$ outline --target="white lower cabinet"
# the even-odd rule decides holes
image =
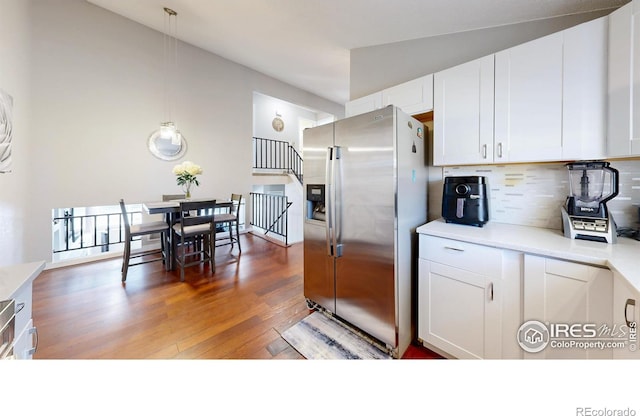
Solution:
[[[13,348],[15,359],[32,359],[36,349],[36,342],[33,340],[37,340],[37,329],[33,325],[33,321],[29,320],[28,324],[24,327],[20,329],[16,328],[16,336],[14,339]]]
[[[500,308],[496,296],[499,292],[499,282],[494,282],[486,276],[434,262],[420,259],[420,306],[419,337],[424,341],[457,358],[500,358],[499,340]]]
[[[523,299],[524,322],[535,321],[545,324],[549,331],[548,345],[539,352],[524,354],[526,358],[577,358],[581,359],[592,358],[613,358],[612,348],[601,349],[587,346],[601,338],[596,331],[604,325],[611,325],[612,319],[613,278],[610,270],[598,267],[526,254],[524,254],[524,282]]]
[[[428,348],[449,357],[458,358],[506,358],[589,359],[640,358],[639,342],[635,326],[640,320],[640,293],[623,278],[606,268],[445,238],[419,234],[417,335],[419,340]],[[540,330],[541,340],[532,337],[529,345],[522,339],[531,328]]]
[[[620,344],[617,348],[613,349],[613,357],[617,359],[636,359],[640,358],[638,334],[638,330],[637,326],[640,321],[640,295],[623,277],[614,273],[613,288],[613,313],[612,338],[619,338],[625,345]]]
[[[32,284],[30,283],[20,289],[16,294],[14,298],[16,311],[15,324],[15,335],[13,345],[14,355],[16,359],[31,359],[35,351],[37,340],[37,329],[34,327],[32,317]]]
[[[518,266],[513,252],[441,238],[421,235],[419,246],[420,255],[419,264],[418,297],[418,337],[427,348],[431,347],[437,351],[456,358],[501,358],[505,356],[516,359],[518,352],[514,349],[515,337],[503,343],[503,329],[517,323],[511,316],[504,320],[505,311],[514,312],[519,316],[519,285],[504,283],[503,272],[515,265],[516,282],[519,278]],[[516,292],[515,297],[508,292]]]

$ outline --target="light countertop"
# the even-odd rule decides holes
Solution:
[[[629,238],[618,237],[617,243],[613,244],[571,239],[565,237],[561,231],[549,229],[489,222],[482,227],[478,227],[448,223],[443,218],[423,225],[417,228],[418,233],[499,248],[512,250],[577,262],[606,267],[617,272],[631,284],[640,293],[640,242]]]
[[[37,262],[25,263],[2,267],[0,267],[0,300],[7,300],[13,298],[18,291],[27,284],[33,281],[40,273],[45,268],[45,261],[39,261]]]

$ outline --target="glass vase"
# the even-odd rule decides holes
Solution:
[[[182,188],[185,195],[185,199],[191,199],[191,187],[192,183],[190,182],[188,182],[184,184]]]

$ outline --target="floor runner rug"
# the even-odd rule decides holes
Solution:
[[[296,324],[285,331],[281,335],[291,346],[307,359],[390,359],[390,356],[359,335],[350,330],[340,323],[320,312],[314,312],[306,317]]]

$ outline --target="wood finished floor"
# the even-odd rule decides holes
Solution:
[[[226,246],[216,250],[216,273],[211,275],[207,266],[195,266],[185,270],[185,282],[180,282],[178,272],[166,272],[160,262],[131,267],[125,285],[120,280],[121,258],[43,271],[33,284],[33,320],[38,329],[38,347],[34,359],[298,359],[303,358],[279,336],[282,332],[309,314],[303,294],[303,251],[301,242],[285,248],[251,235],[242,235],[242,255]],[[412,346],[403,358],[439,358],[434,354],[419,346]]]

